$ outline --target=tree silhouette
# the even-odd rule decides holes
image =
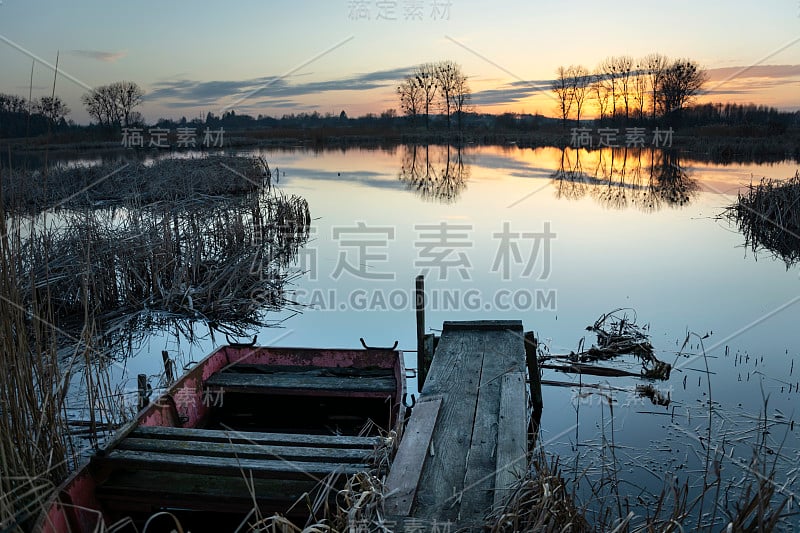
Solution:
[[[96,120],[100,125],[128,127],[142,116],[133,110],[142,103],[144,92],[135,82],[123,81],[97,87],[82,96],[82,100],[90,116]]]
[[[429,129],[430,106],[433,105],[436,94],[439,88],[438,80],[436,74],[435,66],[430,63],[426,63],[417,67],[413,75],[413,79],[421,90],[422,100],[424,109],[426,129]]]
[[[556,72],[556,77],[551,84],[551,90],[555,93],[562,122],[565,128],[572,107],[574,94],[572,87],[571,76],[567,69],[560,65]]]

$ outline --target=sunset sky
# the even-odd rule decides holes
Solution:
[[[90,87],[124,79],[138,82],[148,94],[141,110],[148,122],[161,117],[198,117],[232,108],[241,113],[272,115],[310,111],[339,113],[343,109],[351,116],[398,107],[394,87],[410,68],[422,62],[449,59],[459,62],[470,79],[476,111],[540,113],[553,116],[557,113],[548,85],[559,65],[582,64],[591,69],[607,56],[627,54],[637,57],[653,52],[695,59],[710,72],[705,100],[761,103],[792,110],[800,109],[800,0],[657,2],[619,0],[613,3],[577,0],[568,3],[535,1],[409,0],[245,1],[229,5],[219,2],[1,0],[0,5],[0,92],[28,95],[33,55],[38,59],[34,69],[33,96],[50,95],[53,74],[56,52],[60,52],[57,92],[72,109],[70,118],[82,124],[89,121],[79,97]]]

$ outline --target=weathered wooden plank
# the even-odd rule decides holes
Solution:
[[[455,521],[458,517],[458,506],[453,503],[463,488],[466,465],[466,458],[471,439],[472,427],[477,400],[482,358],[475,353],[475,347],[482,344],[482,332],[472,330],[456,331],[444,327],[422,394],[423,397],[437,396],[443,398],[439,416],[431,441],[431,453],[426,456],[412,515],[418,518]]]
[[[256,459],[269,459],[329,462],[347,462],[362,463],[367,460],[372,450],[362,448],[358,449],[288,446],[261,445],[247,444],[233,444],[226,442],[204,442],[181,440],[129,438],[121,442],[117,449],[136,451],[235,458]]]
[[[525,332],[524,336],[527,367],[529,376],[530,390],[530,396],[533,408],[535,424],[537,428],[540,420],[543,408],[543,403],[541,385],[541,379],[538,362],[538,342],[535,336],[534,332]]]
[[[522,337],[517,331],[506,330],[482,330],[481,345],[475,347],[477,357],[479,348],[482,361],[478,399],[472,428],[472,432],[460,508],[459,519],[471,522],[482,522],[491,509],[494,499],[493,493],[496,470],[498,466],[496,453],[499,441],[507,437],[498,431],[501,405],[501,387],[505,374],[522,371],[524,359],[524,345]]]
[[[425,459],[429,452],[430,444],[437,418],[442,402],[441,398],[433,398],[429,400],[418,402],[413,409],[411,417],[396,455],[386,482],[386,488],[389,495],[385,501],[386,512],[391,515],[406,516],[410,514]]]
[[[213,376],[206,381],[205,385],[214,388],[221,388],[228,392],[251,393],[262,394],[272,392],[280,392],[284,394],[304,394],[310,391],[324,391],[328,393],[372,393],[393,394],[396,389],[396,382],[394,376],[378,377],[309,376],[303,373],[265,374],[246,374],[231,372],[221,372]]]
[[[109,508],[147,511],[152,507],[167,507],[171,506],[195,510],[212,510],[216,512],[246,512],[253,508],[253,497],[264,512],[274,504],[275,509],[283,512],[305,493],[312,491],[317,484],[316,480],[253,479],[251,488],[241,476],[214,476],[186,473],[143,471],[117,471],[97,489],[98,498]]]
[[[256,364],[237,363],[225,369],[223,373],[278,374],[290,374],[301,375],[305,377],[316,376],[339,377],[348,378],[371,377],[392,377],[394,374],[394,368],[387,368],[367,367],[368,368],[346,367],[309,366],[293,365],[278,365]]]
[[[522,332],[523,328],[522,321],[518,320],[479,320],[475,321],[444,321],[443,330],[449,330],[453,331],[464,330],[471,330],[475,331],[488,330],[509,330]]]
[[[254,477],[263,478],[298,479],[316,479],[320,476],[336,473],[351,474],[369,469],[366,464],[350,463],[330,463],[303,461],[263,460],[169,454],[121,450],[114,450],[104,458],[95,459],[115,467],[144,469],[149,470],[233,476],[240,475],[242,471],[251,472]]]
[[[525,375],[522,371],[503,375],[500,396],[500,409],[498,427],[499,438],[496,457],[496,474],[494,480],[494,508],[501,507],[508,501],[510,490],[518,479],[523,476],[528,465],[527,456],[527,402],[525,382]]]
[[[373,449],[381,443],[381,437],[368,437],[279,433],[247,432],[190,428],[185,428],[154,426],[140,426],[132,431],[128,436],[138,438],[194,440],[204,442],[226,442],[261,445],[306,446],[320,446],[338,448],[358,448]]]

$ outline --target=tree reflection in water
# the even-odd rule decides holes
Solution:
[[[645,212],[653,212],[665,207],[680,207],[688,204],[698,189],[697,182],[688,176],[676,151],[651,148],[632,148],[604,149],[593,152],[566,148],[561,151],[559,166],[551,175],[557,198],[578,199],[589,196],[607,208],[622,209],[636,207]],[[584,164],[582,157],[593,162]]]
[[[450,203],[455,202],[466,187],[466,183],[469,176],[470,167],[465,161],[462,147],[447,146],[413,145],[405,145],[399,179],[406,184],[408,190],[413,190],[424,200]]]

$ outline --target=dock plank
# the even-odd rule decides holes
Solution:
[[[501,412],[501,387],[504,376],[511,372],[521,372],[524,359],[524,349],[521,334],[507,330],[484,330],[481,349],[482,365],[478,399],[472,429],[472,436],[469,450],[459,519],[480,523],[491,510],[494,500],[493,491],[498,458],[497,454],[500,416]],[[524,393],[517,400],[524,406],[525,398]]]
[[[430,451],[425,457],[409,516],[413,519],[451,521],[458,527],[481,527],[483,519],[491,510],[496,501],[495,491],[498,478],[505,488],[516,472],[499,472],[509,466],[505,458],[516,451],[519,442],[527,443],[525,430],[526,390],[524,386],[525,353],[522,323],[518,321],[471,321],[467,322],[446,322],[425,384],[420,397],[420,403],[430,398],[441,398],[441,406],[431,438]],[[407,446],[413,448],[415,443],[401,442],[398,454]],[[512,431],[511,444],[503,442]],[[516,386],[521,381],[523,388],[521,394]],[[411,425],[418,414],[412,411]],[[402,516],[398,507],[394,516]]]
[[[398,450],[386,482],[386,487],[389,493],[386,499],[385,508],[387,513],[400,516],[408,516],[411,510],[425,459],[429,452],[431,439],[441,405],[441,398],[434,398],[427,401],[422,401],[416,404],[413,409],[413,415],[404,433],[403,444]]]
[[[481,345],[482,332],[468,330],[456,332],[445,328],[443,332],[422,392],[423,396],[439,395],[442,399],[442,405],[432,439],[432,451],[425,459],[413,515],[418,518],[441,521],[458,519],[458,506],[454,504],[463,488],[466,466],[466,454],[471,441],[471,430],[477,401],[482,359],[474,354],[474,347]]]
[[[372,449],[381,444],[381,437],[374,436],[370,437],[284,433],[250,432],[212,429],[167,427],[159,426],[139,426],[130,433],[130,437],[159,439],[192,440],[203,442],[225,442],[260,445],[305,446],[320,446],[336,448],[359,448]]]
[[[527,435],[527,410],[525,401],[526,395],[526,382],[524,372],[515,372],[504,375],[501,386],[498,434],[504,437],[498,441],[497,454],[497,467],[494,482],[494,508],[501,507],[507,502],[512,489],[516,483],[524,474],[528,465],[527,454],[528,450]]]

